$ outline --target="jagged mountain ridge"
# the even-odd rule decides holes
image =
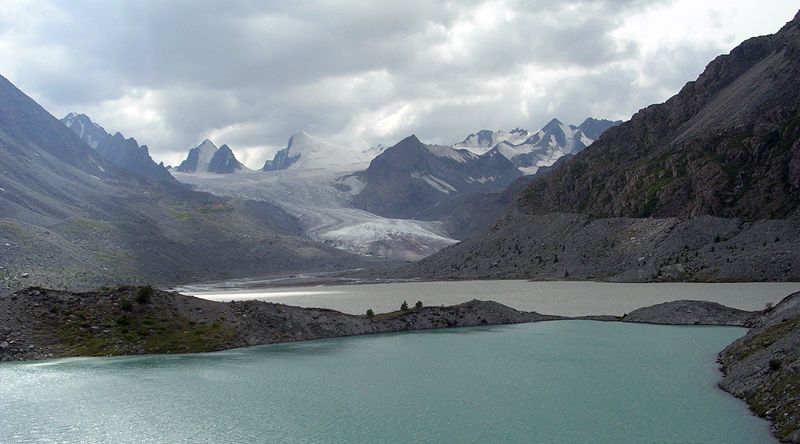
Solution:
[[[730,52],[713,60],[696,81],[687,83],[679,93],[662,104],[653,105],[638,112],[627,122],[604,133],[600,140],[565,164],[547,179],[535,183],[523,193],[521,203],[525,211],[537,214],[556,212],[582,213],[596,217],[626,216],[633,217],[694,217],[702,214],[750,219],[790,217],[800,209],[800,82],[800,13],[776,34],[749,39]]]
[[[386,150],[370,162],[369,167],[364,171],[353,175],[363,184],[363,188],[352,199],[356,207],[385,217],[400,218],[412,218],[441,202],[459,195],[500,190],[523,174],[508,159],[496,153],[487,153],[480,156],[467,150],[456,150],[448,147],[422,144],[417,137],[412,135]]]
[[[92,121],[89,117],[84,114],[80,114],[73,112],[71,112],[61,119],[61,122],[76,133],[81,139],[94,149],[96,149],[102,140],[110,136],[110,135],[103,127]]]
[[[232,174],[238,171],[247,170],[247,167],[237,160],[231,149],[226,145],[217,148],[215,144],[206,138],[200,145],[189,150],[187,157],[175,170],[184,173],[209,172],[219,174]]]
[[[577,126],[563,124],[557,119],[553,119],[538,131],[531,133],[526,130],[517,128],[508,133],[497,131],[483,130],[469,136],[464,141],[454,145],[453,148],[464,148],[480,154],[490,151],[494,151],[504,156],[510,160],[526,174],[533,174],[540,167],[553,165],[559,158],[567,154],[576,154],[596,140],[607,129],[622,122],[619,121],[599,120],[592,118],[587,118],[581,125]]]
[[[483,154],[502,142],[507,142],[513,145],[517,145],[522,143],[532,135],[525,129],[516,128],[508,133],[501,131],[494,131],[485,129],[469,135],[461,142],[451,145],[456,149],[464,148],[479,154]]]
[[[84,114],[70,113],[60,121],[73,131],[86,143],[106,159],[119,166],[155,179],[170,181],[174,180],[163,164],[156,164],[151,157],[146,145],[139,145],[135,139],[131,138],[127,139],[118,132],[112,136]]]

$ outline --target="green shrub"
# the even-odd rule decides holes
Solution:
[[[129,298],[125,297],[122,297],[120,301],[120,309],[124,311],[131,311],[133,308],[133,303]]]
[[[366,312],[366,316],[370,318],[373,318],[374,316],[374,311],[372,309],[368,309]]]
[[[140,304],[144,304],[149,303],[153,292],[153,288],[150,284],[139,289],[135,298],[135,301]]]

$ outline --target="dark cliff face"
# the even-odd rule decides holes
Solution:
[[[231,174],[243,169],[243,165],[236,159],[231,149],[226,145],[222,145],[212,158],[209,164],[208,171],[219,174]]]
[[[300,159],[300,154],[295,154],[294,156],[290,156],[289,152],[295,142],[295,136],[291,136],[288,142],[287,147],[277,152],[272,160],[267,160],[264,165],[259,171],[271,171],[286,170],[292,165]]]
[[[187,157],[183,162],[176,167],[176,171],[181,172],[195,172],[198,167],[200,148],[196,147],[189,150]]]
[[[126,169],[142,174],[148,177],[160,180],[173,181],[175,180],[164,166],[155,163],[149,155],[149,151],[146,145],[139,146],[137,141],[133,138],[125,139],[118,131],[114,136],[110,136],[102,140],[97,146],[96,151],[111,162]]]
[[[561,167],[545,180],[535,182],[520,196],[521,210],[535,214],[562,212],[581,213],[596,217],[691,217],[706,215],[752,219],[789,217],[800,209],[800,81],[800,13],[776,34],[747,40],[731,52],[712,61],[696,81],[688,83],[679,93],[664,103],[645,108],[621,125],[607,130],[598,141]]]

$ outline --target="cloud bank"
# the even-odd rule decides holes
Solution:
[[[59,118],[71,111],[83,112],[110,131],[119,131],[149,146],[154,159],[175,164],[205,138],[228,144],[249,167],[259,167],[301,129],[327,140],[361,149],[381,143],[390,145],[413,133],[426,142],[452,144],[481,129],[538,128],[554,117],[575,125],[588,117],[626,119],[642,107],[665,100],[700,73],[706,64],[750,36],[775,32],[798,11],[792,2],[774,1],[768,9],[760,2],[629,0],[509,1],[313,1],[293,2],[120,0],[115,2],[20,0],[0,0],[0,72]]]

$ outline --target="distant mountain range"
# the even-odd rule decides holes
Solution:
[[[517,128],[509,133],[484,130],[451,147],[424,144],[412,136],[389,148],[382,145],[359,151],[318,139],[302,131],[292,136],[284,149],[280,150],[259,171],[279,174],[271,179],[259,178],[237,160],[231,149],[226,144],[219,148],[209,139],[189,150],[185,161],[169,171],[181,181],[222,196],[249,198],[257,196],[283,208],[302,220],[306,235],[346,250],[385,257],[416,260],[466,236],[470,236],[484,228],[500,211],[502,199],[477,197],[498,193],[523,174],[531,174],[562,157],[581,150],[604,130],[618,122],[588,119],[579,127],[565,125],[555,119],[534,134]],[[73,113],[63,120],[90,145],[101,146],[96,141],[110,140],[106,132],[87,117]],[[285,189],[303,191],[305,202],[287,194],[277,195],[252,189],[251,184],[262,180],[281,181]],[[214,173],[218,175],[248,174],[249,180],[201,179],[195,173]],[[126,144],[110,145],[106,158],[119,158],[123,149],[131,150]],[[309,196],[324,195],[343,191],[345,196],[319,202]],[[472,215],[464,213],[463,208],[480,206]],[[442,221],[450,235],[435,226]],[[133,170],[133,162],[119,162]],[[324,216],[337,222],[324,223]]]
[[[479,154],[491,151],[497,152],[511,161],[522,171],[526,174],[534,174],[539,167],[553,165],[558,159],[567,154],[576,154],[599,138],[604,131],[613,126],[619,125],[621,121],[600,120],[588,118],[578,127],[563,124],[558,119],[553,119],[541,129],[531,134],[527,130],[516,128],[509,133],[484,130],[467,137],[464,141],[454,145],[453,148],[464,148]]]
[[[577,153],[597,139],[603,131],[621,122],[588,118],[579,126],[566,125],[554,119],[541,129],[533,133],[518,128],[509,132],[483,130],[469,136],[464,141],[445,148],[457,150],[464,149],[480,156],[490,151],[501,155],[509,160],[525,174],[534,174],[539,167],[551,165],[563,155]],[[388,149],[382,145],[360,151],[318,139],[302,131],[290,137],[286,147],[278,151],[271,160],[267,160],[259,171],[268,171],[326,169],[352,165],[367,164]],[[220,148],[224,153],[224,168],[209,168],[215,155],[222,155],[211,141],[206,140],[199,146],[191,149],[185,161],[175,169],[179,172],[214,172],[227,174],[246,169],[235,157],[226,145]]]
[[[541,129],[533,133],[517,128],[508,133],[485,130],[470,135],[462,142],[450,147],[424,144],[413,135],[385,150],[371,161],[368,168],[347,178],[343,182],[353,194],[353,204],[357,207],[385,217],[433,220],[445,220],[452,217],[453,212],[460,212],[460,207],[445,202],[465,202],[462,197],[491,193],[499,193],[523,174],[534,174],[541,168],[551,166],[564,156],[578,153],[607,129],[620,123],[589,118],[578,127],[565,125],[555,118]],[[452,234],[459,237],[473,230],[456,229]]]

